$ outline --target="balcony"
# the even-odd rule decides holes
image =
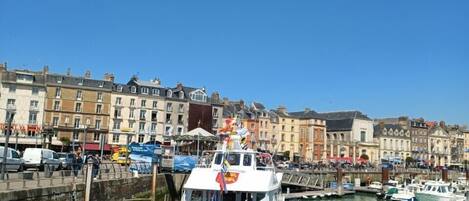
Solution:
[[[152,123],[153,122],[157,122],[157,118],[151,118]]]
[[[114,115],[114,117],[112,118],[117,119],[122,119],[122,116],[120,115]]]
[[[178,125],[183,125],[185,123],[182,121],[178,121]]]
[[[172,124],[172,121],[170,120],[166,120],[166,122],[164,123],[168,124]]]
[[[7,104],[6,110],[16,110],[16,105],[12,104]]]

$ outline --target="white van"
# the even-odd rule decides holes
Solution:
[[[12,170],[20,172],[23,171],[24,166],[24,162],[22,158],[21,160],[20,154],[14,149],[10,148],[8,148],[7,155],[7,160],[6,168],[8,171]],[[3,165],[4,147],[2,146],[0,146],[0,165]]]
[[[24,165],[25,168],[38,168],[42,171],[47,164],[51,169],[56,170],[60,169],[61,167],[61,163],[59,159],[58,154],[54,151],[48,149],[36,148],[28,148],[24,151],[23,155]]]

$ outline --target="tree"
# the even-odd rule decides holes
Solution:
[[[365,154],[363,154],[359,157],[364,160],[369,160],[369,156]]]
[[[407,157],[405,160],[406,164],[408,165],[416,161],[411,157]]]
[[[63,152],[64,146],[66,146],[64,145],[69,146],[70,142],[70,138],[66,137],[61,137],[60,136],[59,141],[61,141],[62,145],[61,150],[61,152]]]

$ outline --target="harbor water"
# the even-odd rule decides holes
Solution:
[[[315,199],[314,200],[329,201],[377,201],[378,199],[373,195],[360,194],[356,194],[354,195],[350,195],[344,196],[340,198],[328,198]],[[313,199],[301,199],[304,200],[313,200]]]

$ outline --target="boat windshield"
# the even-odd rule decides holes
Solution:
[[[447,193],[448,191],[446,187],[444,186],[440,186],[438,190],[439,193]]]

